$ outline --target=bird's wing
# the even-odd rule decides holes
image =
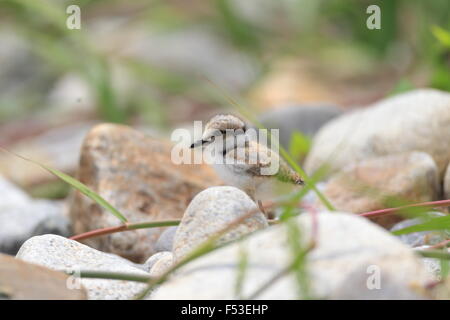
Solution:
[[[278,171],[274,175],[280,180],[284,182],[288,182],[296,184],[303,184],[301,177],[293,170],[289,166],[284,160],[280,158],[278,154],[269,148],[254,141],[249,141],[244,147],[238,148],[226,154],[226,158],[236,161],[237,165],[242,166],[246,173],[254,176],[267,177],[271,176],[266,174],[267,170],[263,171],[263,169],[269,169],[275,161],[279,163]]]

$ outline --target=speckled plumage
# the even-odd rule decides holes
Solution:
[[[232,115],[217,115],[210,120],[205,127],[202,139],[203,144],[208,144],[208,148],[212,147],[216,150],[212,160],[212,165],[216,172],[226,183],[242,189],[255,200],[257,194],[260,188],[264,188],[267,184],[276,179],[286,182],[299,185],[303,184],[301,177],[282,160],[277,153],[265,146],[251,139],[246,133],[247,127],[244,121]],[[269,175],[265,174],[264,169],[268,169],[274,162],[278,162],[278,171],[274,174]],[[224,141],[223,145],[219,144]]]

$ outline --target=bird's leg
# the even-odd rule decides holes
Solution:
[[[257,201],[258,205],[258,206],[262,213],[267,216],[267,215],[262,204],[262,201],[260,200]]]
[[[271,212],[267,213],[263,205],[261,200],[257,200],[258,206],[261,211],[265,216],[268,219],[272,219],[274,218]]]

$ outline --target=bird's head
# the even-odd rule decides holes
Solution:
[[[216,115],[207,123],[203,132],[201,139],[191,144],[191,148],[193,148],[201,146],[205,146],[215,141],[220,136],[224,141],[229,137],[233,138],[241,134],[245,134],[246,129],[246,125],[244,121],[233,115]]]

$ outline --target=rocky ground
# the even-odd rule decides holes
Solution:
[[[31,197],[21,189],[42,180],[40,169],[22,169],[33,165],[20,160],[2,159],[0,186],[0,259],[0,299],[132,299],[145,288],[145,284],[133,281],[84,278],[77,284],[78,278],[64,273],[80,270],[124,273],[138,277],[158,277],[185,258],[204,241],[249,211],[256,212],[236,227],[221,234],[218,242],[222,247],[179,268],[164,282],[146,295],[145,299],[229,299],[251,297],[265,299],[294,299],[305,296],[328,299],[424,299],[447,298],[450,289],[447,279],[434,286],[440,275],[440,263],[437,259],[423,258],[416,252],[450,238],[448,232],[427,231],[395,237],[391,232],[436,216],[447,216],[447,210],[430,210],[428,216],[413,219],[398,215],[367,219],[356,214],[390,207],[388,198],[414,203],[450,198],[450,93],[429,89],[420,89],[388,98],[355,111],[343,111],[332,106],[301,105],[275,109],[261,116],[261,120],[269,127],[281,128],[281,142],[286,144],[293,131],[300,131],[312,137],[312,147],[305,160],[304,167],[310,175],[323,166],[327,168],[317,186],[337,208],[337,212],[329,212],[311,191],[305,198],[306,210],[293,220],[294,227],[283,224],[270,225],[253,201],[241,190],[224,185],[207,165],[174,165],[170,160],[171,143],[161,138],[126,126],[106,124],[64,127],[74,132],[70,144],[60,143],[64,158],[51,157],[49,146],[58,147],[58,141],[64,141],[64,129],[38,137],[14,149],[38,150],[34,153],[50,155],[52,166],[68,172],[76,172],[78,179],[107,200],[133,223],[151,221],[182,219],[178,227],[143,229],[110,234],[77,242],[67,237],[95,229],[119,226],[120,220],[86,197],[75,191],[64,201],[40,200]],[[302,230],[294,239],[301,248],[314,240],[315,246],[307,254],[305,267],[308,286],[299,289],[296,274],[287,274],[265,291],[258,292],[258,288],[284,270],[292,261],[292,228]],[[380,271],[380,289],[374,289],[367,283],[373,268]],[[38,143],[49,138],[54,137],[55,144]]]

